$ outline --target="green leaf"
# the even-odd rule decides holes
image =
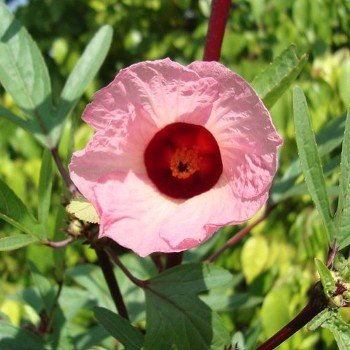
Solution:
[[[298,87],[294,89],[293,98],[293,110],[298,151],[301,163],[301,167],[305,178],[306,183],[312,199],[321,217],[324,224],[329,242],[332,242],[334,237],[334,225],[332,218],[328,196],[320,159],[318,152],[314,134],[312,129],[310,117],[306,100],[302,90]]]
[[[16,195],[4,182],[0,180],[0,218],[24,232],[31,235],[36,236],[42,236],[44,231],[43,228],[29,212],[27,208],[23,203]]]
[[[333,312],[330,308],[326,308],[326,309],[322,311],[317,315],[307,324],[307,328],[311,331],[313,331],[317,329],[322,326],[322,324],[326,321],[331,317],[332,317]]]
[[[30,128],[30,127],[26,120],[23,119],[16,115],[6,108],[2,106],[0,106],[0,117],[3,117],[9,121],[26,130],[30,132],[32,131]]]
[[[293,161],[285,172],[282,179],[278,179],[274,182],[270,191],[270,199],[271,203],[277,203],[295,194],[303,193],[304,190],[298,187],[302,185],[294,186],[295,182],[301,173],[299,156]],[[320,157],[330,154],[333,150],[341,144],[344,135],[345,121],[345,115],[332,119],[322,128],[316,136],[316,140]],[[339,164],[338,157],[334,157],[324,168],[324,172],[332,172]]]
[[[46,229],[48,229],[48,218],[50,206],[52,185],[52,165],[51,154],[49,150],[45,149],[43,156],[40,172],[39,185],[39,195],[38,214],[38,218],[39,222],[43,224]]]
[[[112,27],[108,25],[103,25],[90,41],[83,54],[68,78],[62,92],[57,114],[58,119],[61,121],[70,113],[81,96],[100,68],[107,54],[110,47],[113,33]]]
[[[99,217],[95,209],[92,204],[82,197],[71,200],[70,204],[66,207],[67,212],[71,214],[72,214],[79,219],[85,221],[92,223],[99,223]]]
[[[269,256],[269,248],[267,240],[262,236],[253,236],[248,239],[245,243],[242,250],[241,257],[241,262],[244,274],[248,284],[250,284],[264,269]]]
[[[0,251],[8,251],[17,249],[38,241],[38,238],[34,236],[26,234],[17,234],[19,235],[14,235],[6,237],[0,238]]]
[[[339,192],[338,205],[336,215],[336,239],[338,243],[340,250],[350,244],[350,237],[349,233],[350,227],[350,110],[349,108],[346,120],[345,129],[342,147],[340,169]]]
[[[339,313],[339,309],[332,309],[328,308],[317,316],[309,323],[308,327],[313,330],[321,326],[321,327],[329,329],[333,334],[337,343],[339,350],[348,350],[350,342],[350,325],[343,321]]]
[[[44,305],[47,314],[50,314],[51,311],[55,301],[56,293],[55,288],[53,288],[47,278],[43,275],[32,261],[29,261],[29,265],[34,282],[34,283],[38,290]]]
[[[318,259],[315,259],[315,262],[317,270],[319,274],[322,285],[325,293],[328,298],[332,297],[332,296],[336,289],[336,285],[333,277],[330,270],[329,270],[323,262]]]
[[[45,346],[43,340],[33,333],[17,327],[2,321],[0,321],[0,348],[4,350],[17,350],[21,349],[32,350],[45,350]]]
[[[173,268],[148,281],[145,291],[146,297],[147,329],[144,348],[153,350],[178,348],[179,349],[222,349],[230,343],[230,337],[217,314],[213,311],[197,297],[197,293],[229,283],[232,277],[227,271],[212,266],[201,264],[188,264]]]
[[[292,44],[280,54],[268,67],[255,77],[251,84],[261,98],[268,109],[272,107],[275,103],[283,94],[299,74],[304,67],[307,61],[307,55],[304,55],[300,58],[297,57],[295,48]]]
[[[54,132],[56,122],[52,117],[51,85],[48,71],[42,56],[37,46],[26,30],[13,16],[4,3],[0,1],[0,67],[0,82],[11,95],[20,108],[24,111],[27,121],[23,122],[18,120],[15,124],[23,126],[27,130],[31,130],[39,141],[45,146],[50,147],[54,147],[52,135]],[[8,113],[6,118],[10,119]],[[10,116],[13,120],[16,117]]]
[[[123,344],[126,350],[140,350],[144,341],[144,337],[140,331],[134,327],[126,320],[120,316],[107,309],[100,307],[94,307],[94,313],[96,318],[101,325],[116,339]]]

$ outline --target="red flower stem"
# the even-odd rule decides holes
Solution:
[[[253,223],[243,228],[230,239],[227,241],[225,245],[209,258],[206,261],[206,263],[212,263],[218,259],[227,249],[232,247],[235,245],[242,239],[247,235],[249,234],[252,229],[267,218],[272,208],[271,206],[270,208],[266,208],[266,209],[263,215]]]
[[[57,242],[49,240],[44,241],[43,243],[48,246],[54,248],[58,248],[65,247],[74,241],[74,238],[72,237],[70,237],[65,240],[59,241]]]
[[[109,289],[111,295],[119,315],[128,320],[129,318],[128,312],[126,307],[115,275],[109,257],[105,251],[97,249],[95,249],[96,255],[97,253],[98,262],[101,268]]]
[[[72,196],[75,196],[79,194],[78,190],[70,178],[69,174],[65,167],[64,166],[62,161],[59,155],[57,147],[53,147],[55,148],[50,149],[53,157],[57,166],[58,170],[68,189]]]
[[[328,251],[327,262],[326,266],[331,269],[333,266],[334,260],[339,248],[337,246],[335,241],[332,246],[330,246]]]
[[[107,251],[109,255],[113,261],[122,271],[135,285],[141,288],[146,288],[147,286],[147,282],[139,279],[132,275],[130,272],[123,263],[122,263],[117,254],[113,249],[113,248],[108,247],[107,250]]]
[[[208,29],[207,33],[203,61],[219,61],[220,57],[221,49],[230,7],[231,5],[231,0],[213,0],[212,2],[211,13],[209,21]]]
[[[258,350],[269,350],[274,349],[298,331],[303,327],[322,311],[327,307],[328,302],[324,295],[322,287],[319,281],[313,288],[310,298],[308,303],[295,318],[274,335],[261,345],[258,348]]]
[[[168,269],[176,266],[182,264],[183,252],[179,252],[177,253],[170,253],[166,254],[166,258],[167,258],[166,262],[165,269]]]

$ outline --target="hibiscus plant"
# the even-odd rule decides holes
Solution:
[[[51,275],[42,272],[40,266],[41,255],[32,255],[25,263],[34,285],[17,292],[12,300],[21,300],[26,311],[24,320],[17,322],[7,316],[4,307],[0,316],[0,349],[179,349],[273,349],[281,344],[287,349],[294,349],[291,337],[307,327],[309,332],[321,327],[332,331],[339,349],[350,349],[350,325],[340,316],[350,304],[350,268],[347,256],[350,240],[350,115],[334,118],[315,137],[307,101],[302,89],[294,83],[308,61],[307,53],[299,57],[294,45],[288,46],[249,83],[241,76],[219,62],[227,19],[234,8],[230,0],[212,0],[203,58],[182,64],[173,58],[157,57],[125,66],[110,77],[110,83],[95,92],[82,112],[83,127],[90,130],[81,148],[73,147],[78,120],[70,121],[69,116],[99,70],[114,42],[112,26],[105,24],[97,31],[70,73],[58,98],[53,98],[54,93],[48,68],[36,43],[4,3],[0,0],[0,82],[12,103],[0,105],[0,118],[31,137],[43,152],[38,177],[38,198],[36,216],[16,193],[16,187],[0,179],[0,220],[15,231],[0,237],[0,250],[6,252],[29,246],[45,246],[47,254],[52,254],[56,265]],[[296,196],[311,198],[320,223],[322,252],[306,258],[314,264],[314,276],[285,270],[285,278],[305,279],[307,284],[295,283],[294,288],[308,288],[304,299],[296,301],[276,288],[276,298],[264,299],[241,291],[259,276],[268,257],[258,252],[269,249],[269,240],[258,234],[249,235],[267,221],[277,224],[285,219],[277,209]],[[297,156],[278,172],[282,149],[292,140],[275,125],[269,111],[293,84],[292,102]],[[275,319],[283,320],[274,331],[264,332],[258,320],[248,329],[238,327],[261,303],[267,311],[264,322]],[[248,257],[242,273],[232,273],[236,246],[245,242],[241,255]],[[90,251],[90,264],[69,260],[74,250]],[[325,178],[329,173],[339,182],[338,186],[327,184]],[[299,309],[292,315],[288,314],[289,303],[298,303]],[[299,220],[296,214],[300,207],[290,208],[288,214]],[[288,254],[285,246],[277,247],[276,254]],[[233,312],[237,315],[235,324],[227,320]],[[257,279],[256,288],[265,288]]]

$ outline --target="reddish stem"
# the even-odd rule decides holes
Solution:
[[[303,327],[322,311],[327,307],[327,300],[324,295],[321,284],[317,283],[313,288],[312,293],[310,299],[308,303],[294,319],[285,326],[278,332],[260,346],[257,350],[270,350],[274,349],[298,331]]]
[[[251,230],[260,223],[264,221],[268,216],[272,208],[266,208],[264,214],[253,223],[243,228],[230,239],[226,242],[227,243],[209,258],[206,261],[206,263],[211,263],[218,259],[224,252],[227,249],[232,247],[236,244],[243,238],[250,233]]]
[[[73,236],[68,238],[62,241],[54,242],[56,241],[47,240],[43,242],[46,245],[53,248],[60,248],[65,247],[72,243],[74,240]]]
[[[166,258],[167,257],[165,269],[168,269],[176,266],[182,264],[183,252],[178,252],[176,253],[170,253],[166,254]]]
[[[129,320],[128,312],[125,304],[116,278],[113,269],[112,265],[106,252],[102,250],[96,249],[95,250],[98,260],[98,262],[101,268],[111,295],[116,307],[118,312],[120,316],[128,320]]]
[[[70,178],[69,174],[67,170],[64,166],[62,160],[59,155],[57,147],[55,147],[51,149],[51,153],[54,159],[60,174],[72,196],[75,196],[79,194],[79,191],[74,184]]]
[[[229,11],[231,4],[231,0],[213,0],[212,3],[211,12],[207,34],[203,61],[219,61],[220,58],[221,48],[225,31],[226,24],[228,17]]]

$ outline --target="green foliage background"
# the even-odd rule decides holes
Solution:
[[[18,9],[15,14],[35,39],[43,53],[51,75],[54,101],[58,99],[65,80],[93,35],[103,24],[109,24],[115,29],[112,45],[102,68],[66,123],[59,153],[67,163],[73,150],[83,148],[93,131],[79,120],[82,112],[96,90],[109,83],[120,69],[138,61],[167,57],[185,64],[202,57],[211,2],[204,0],[83,0],[32,0],[26,5]],[[228,290],[217,287],[202,299],[219,312],[231,333],[243,332],[248,347],[271,336],[305,305],[309,288],[317,279],[313,258],[325,259],[327,243],[319,216],[313,208],[306,189],[279,203],[266,221],[253,229],[252,234],[218,259],[218,265],[228,269],[235,277]],[[316,132],[333,119],[344,114],[350,103],[350,0],[234,0],[222,49],[222,62],[250,81],[290,44],[295,44],[298,56],[308,52],[309,60],[296,82],[305,92]],[[62,296],[64,313],[69,322],[73,338],[88,329],[91,335],[74,340],[80,349],[87,349],[98,344],[109,350],[113,348],[112,339],[97,324],[91,311],[94,304],[113,309],[93,252],[86,246],[77,244],[67,248],[64,257],[51,249],[40,245],[31,245],[20,250],[0,253],[0,316],[17,325],[38,322],[37,306],[28,263],[31,259],[51,282],[64,276],[67,285]],[[38,205],[38,181],[43,149],[31,135],[0,117],[0,176],[34,212]],[[280,157],[279,179],[297,156],[292,114],[291,92],[289,89],[271,110],[273,120],[285,140]],[[282,345],[279,349],[337,349],[333,338],[327,330],[308,332],[305,328]],[[67,227],[67,217],[61,201],[67,196],[60,178],[56,176],[53,183],[53,196],[49,218],[50,236],[56,239],[64,237],[61,230]],[[196,261],[200,256],[207,257],[237,231],[238,227],[223,228],[208,244],[186,253],[186,261]],[[131,309],[132,321],[144,324],[143,297],[119,272],[123,291],[128,291],[128,303]],[[149,259],[141,260],[124,252],[124,259],[142,278],[152,276],[155,272]],[[17,108],[9,95],[0,86],[0,104],[16,112]],[[339,176],[336,165],[327,175],[326,181],[330,188],[338,183]],[[16,229],[0,221],[0,238],[16,233]],[[324,165],[337,158],[340,150],[339,146],[322,158]],[[330,193],[331,204],[335,205],[336,193]],[[344,318],[349,322],[350,314],[344,311]],[[304,181],[300,176],[296,183]],[[324,139],[331,138],[326,132]]]

